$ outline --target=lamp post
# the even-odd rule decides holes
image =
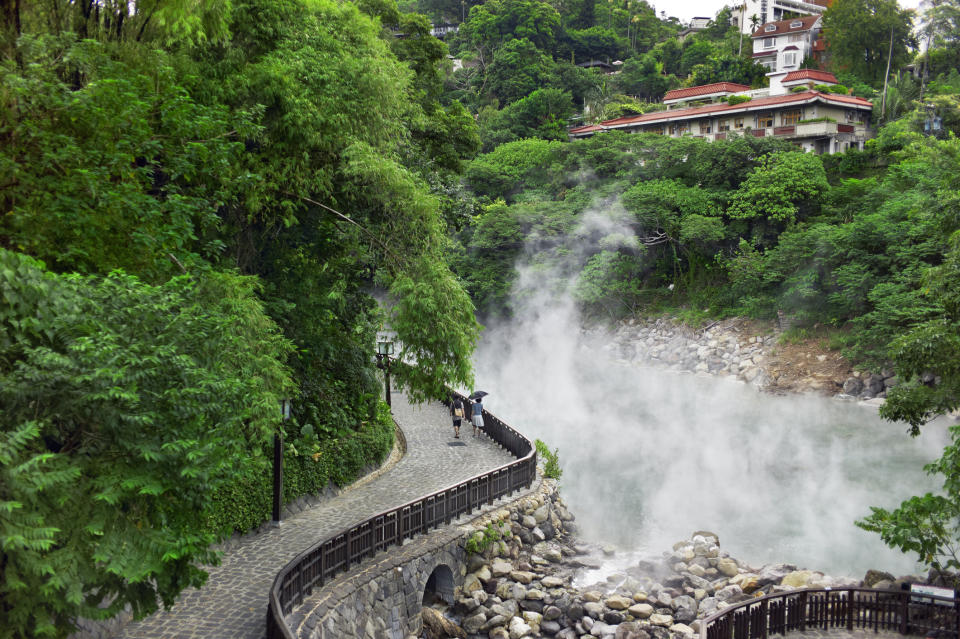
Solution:
[[[394,343],[385,336],[379,339],[377,345],[377,367],[384,370],[385,378],[385,400],[388,406],[392,408],[390,385],[390,357],[394,352]]]
[[[282,428],[276,431],[274,435],[273,484],[273,502],[272,517],[274,526],[279,526],[281,522],[282,492],[283,436]],[[291,405],[290,399],[283,399],[281,402],[281,413],[283,422],[288,421],[290,417]]]

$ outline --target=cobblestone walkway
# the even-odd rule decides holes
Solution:
[[[127,625],[121,637],[128,639],[260,639],[264,637],[268,589],[280,568],[302,551],[320,539],[380,512],[459,482],[509,462],[514,457],[488,439],[470,437],[470,427],[461,428],[461,440],[454,440],[447,409],[439,403],[416,407],[409,405],[401,393],[393,393],[393,414],[407,440],[407,454],[391,469],[375,480],[285,520],[279,528],[247,536],[225,554],[220,566],[209,568],[210,577],[203,589],[187,591],[170,611],[161,611],[145,620]],[[462,443],[466,445],[452,447],[449,443]]]

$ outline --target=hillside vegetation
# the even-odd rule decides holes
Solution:
[[[568,143],[566,125],[655,109],[668,89],[723,80],[761,86],[766,78],[724,8],[707,29],[679,42],[680,23],[642,1],[423,0],[419,3],[360,0],[68,1],[3,2],[0,10],[0,636],[63,637],[79,617],[108,618],[128,606],[138,617],[173,603],[184,588],[202,585],[215,541],[269,517],[268,448],[274,431],[285,430],[285,500],[350,480],[389,451],[393,433],[373,358],[378,331],[389,328],[400,348],[394,374],[414,400],[443,397],[446,385],[470,386],[479,317],[509,316],[515,259],[524,250],[545,265],[577,243],[576,297],[585,317],[597,322],[665,310],[695,317],[789,313],[799,325],[836,327],[839,346],[864,366],[893,361],[904,383],[891,395],[884,414],[918,428],[931,416],[957,407],[960,392],[960,247],[958,237],[960,4],[942,0],[921,26],[928,52],[917,56],[909,19],[893,0],[836,0],[826,17],[832,69],[857,96],[878,97],[887,60],[876,56],[874,27],[893,34],[893,72],[874,119],[881,132],[866,150],[826,157],[808,156],[781,142],[751,138],[719,142],[612,134]],[[949,552],[959,508],[953,445],[934,469],[945,474],[948,497],[926,497],[893,513],[878,511],[868,524],[890,541],[936,565],[958,567]],[[621,233],[571,236],[586,213],[601,210],[616,220]],[[446,44],[431,36],[429,18],[458,22],[459,30]],[[624,62],[615,76],[576,65],[591,60]],[[923,134],[933,114],[944,124],[936,137]],[[293,401],[292,420],[281,423],[282,399]],[[899,69],[912,58],[920,77]],[[464,64],[455,72],[448,53]]]

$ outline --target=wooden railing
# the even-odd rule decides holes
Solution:
[[[765,639],[772,634],[784,634],[789,631],[844,629],[850,631],[858,629],[895,631],[904,634],[916,634],[943,639],[960,639],[958,607],[960,600],[901,590],[879,590],[859,588],[825,589],[801,589],[769,595],[731,606],[708,617],[701,621],[700,639]]]
[[[530,441],[491,413],[484,411],[486,434],[517,458],[513,462],[377,515],[318,542],[293,559],[277,575],[270,590],[267,614],[267,639],[297,639],[285,621],[285,617],[317,588],[364,559],[414,536],[450,522],[458,516],[472,512],[479,507],[532,484],[536,476],[536,449]]]

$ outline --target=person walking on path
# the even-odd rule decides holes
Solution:
[[[450,404],[450,412],[451,412],[455,438],[460,438],[460,430],[462,419],[465,415],[464,407],[462,399],[458,397],[454,397]]]
[[[476,397],[472,406],[472,417],[474,437],[479,437],[480,431],[484,428],[483,409],[480,397]]]

